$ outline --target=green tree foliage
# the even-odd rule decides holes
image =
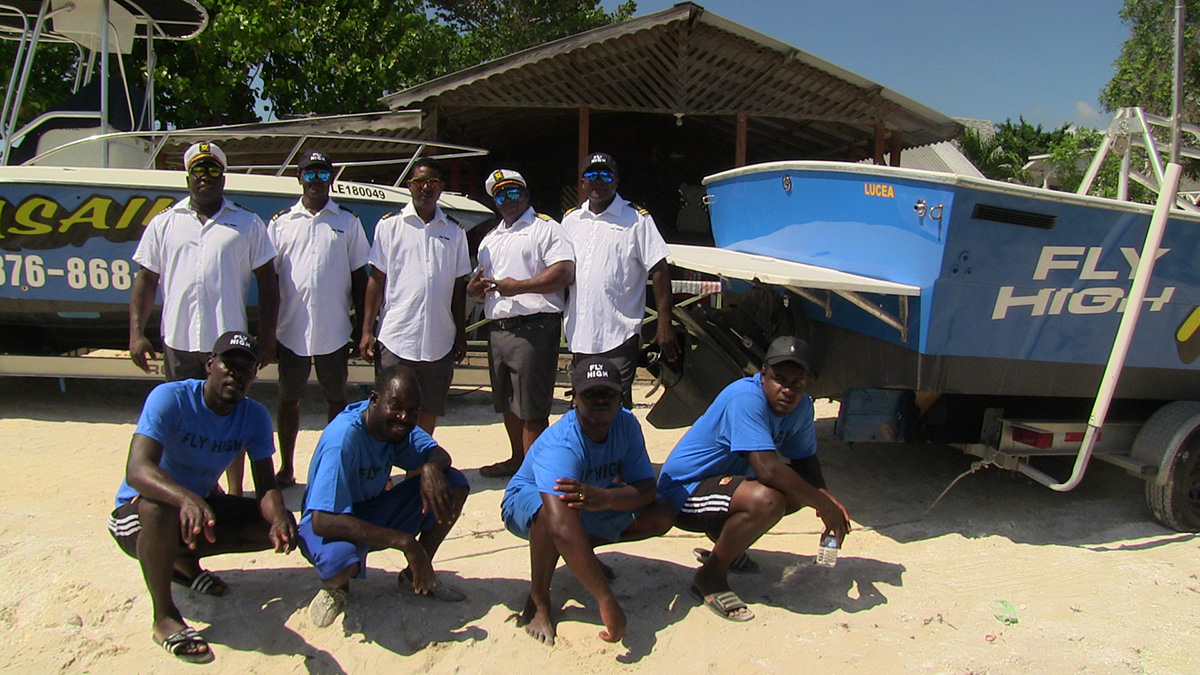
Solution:
[[[379,110],[379,96],[527,47],[628,18],[637,6],[629,1],[610,14],[592,0],[200,0],[211,16],[208,29],[188,42],[157,42],[157,108],[160,121],[179,127],[224,124],[257,120],[255,101],[262,98],[277,117]],[[79,55],[69,47],[41,47],[20,121],[26,122],[67,95]],[[145,58],[136,50],[126,61],[131,85],[142,87],[145,81]],[[7,83],[16,50],[13,42],[0,42],[0,78]]]
[[[1004,148],[994,135],[988,135],[968,127],[958,141],[960,148],[969,161],[987,178],[1011,182],[1022,182],[1021,171],[1023,164],[1017,154]]]
[[[579,33],[595,27],[631,18],[637,4],[631,0],[623,3],[611,14],[606,14],[595,0],[431,0],[439,19],[456,30],[462,37],[460,57],[460,67],[482,62],[512,53],[546,41]]]
[[[42,45],[37,52],[36,67],[31,71],[27,86],[31,89],[45,94],[35,97],[27,97],[23,104],[19,118],[20,123],[26,122],[47,111],[54,102],[61,101],[72,94],[72,82],[64,73],[73,73],[79,54],[77,49],[71,45]],[[12,71],[12,67],[16,54],[16,43],[8,41],[0,41],[0,76],[3,87],[7,88]]]
[[[1127,0],[1119,15],[1130,28],[1130,36],[1114,64],[1116,72],[1101,92],[1098,100],[1107,111],[1114,111],[1122,107],[1139,106],[1150,112],[1167,117],[1171,112],[1172,80],[1174,57],[1174,0]],[[1187,121],[1200,124],[1200,58],[1195,47],[1200,41],[1200,0],[1186,0],[1185,44],[1184,55],[1182,116]]]
[[[995,126],[994,134],[988,135],[968,128],[958,142],[965,156],[988,178],[1010,182],[1025,182],[1028,178],[1024,168],[1031,156],[1049,152],[1052,145],[1062,139],[1068,132],[1068,124],[1047,133],[1040,125],[1032,125],[1021,118],[1015,123],[1010,119]]]

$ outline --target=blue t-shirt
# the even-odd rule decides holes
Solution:
[[[302,504],[302,522],[309,521],[312,510],[338,514],[351,514],[355,504],[374,498],[384,491],[393,465],[408,470],[416,469],[427,461],[427,456],[439,446],[427,433],[415,426],[402,444],[375,440],[367,430],[363,414],[369,403],[368,399],[348,406],[327,425],[320,438],[311,461],[307,487]]]
[[[533,515],[541,505],[541,493],[556,495],[564,494],[554,490],[558,478],[567,478],[604,488],[619,484],[631,484],[654,477],[654,470],[647,453],[643,434],[637,419],[626,409],[621,409],[614,419],[604,443],[596,443],[584,435],[575,410],[568,411],[563,417],[541,434],[531,447],[520,468],[510,481],[502,503],[502,515],[521,509]]]
[[[245,397],[229,415],[218,415],[207,407],[203,399],[204,380],[190,379],[161,384],[154,388],[145,401],[135,433],[149,437],[162,445],[164,449],[158,465],[179,485],[203,497],[207,496],[215,487],[220,476],[244,448],[252,460],[268,459],[274,452],[273,428],[269,413],[262,404]],[[121,506],[131,501],[138,493],[123,480],[116,497],[116,505]]]
[[[716,476],[733,475],[754,476],[745,452],[777,451],[788,459],[803,459],[816,454],[813,401],[806,393],[792,412],[782,417],[772,413],[762,389],[761,373],[735,381],[727,386],[676,445],[663,465],[657,491],[678,510],[703,479]]]

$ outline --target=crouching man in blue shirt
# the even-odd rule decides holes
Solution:
[[[169,653],[183,661],[199,663],[213,661],[213,653],[202,635],[186,625],[171,596],[172,581],[209,596],[223,596],[228,589],[221,579],[200,567],[200,558],[219,554],[267,550],[287,553],[296,546],[296,525],[276,485],[272,457],[274,446],[270,416],[262,405],[245,397],[258,371],[258,349],[254,338],[244,332],[230,331],[218,337],[206,362],[207,378],[170,382],[157,386],[147,397],[130,445],[125,473],[108,526],[121,549],[139,561],[153,605],[153,639]],[[220,476],[242,451],[249,453],[257,499],[222,494],[216,485]]]
[[[654,476],[639,423],[630,411],[621,407],[622,384],[618,370],[610,360],[596,356],[576,363],[572,378],[575,408],[538,437],[508,486],[502,502],[502,516],[509,531],[530,541],[531,587],[521,619],[527,633],[547,645],[554,645],[556,634],[550,603],[551,580],[561,555],[571,571],[597,601],[605,629],[598,634],[604,641],[617,642],[625,636],[627,619],[607,581],[612,570],[606,570],[593,553],[594,546],[621,541],[633,541],[658,536],[670,529],[674,514],[667,503],[655,497]]]
[[[451,467],[451,456],[416,425],[421,409],[421,391],[413,370],[400,364],[380,371],[369,399],[347,407],[328,424],[319,441],[310,466],[299,531],[301,551],[316,568],[324,586],[309,605],[310,618],[319,627],[329,626],[343,610],[348,596],[350,578],[364,578],[367,553],[372,550],[395,549],[404,552],[409,566],[398,575],[399,590],[427,594],[438,600],[457,602],[466,598],[459,591],[437,583],[431,562],[438,548],[461,514],[469,489],[465,475]],[[388,490],[387,486],[393,465],[411,472],[409,477]]]
[[[712,551],[695,550],[703,564],[694,577],[690,591],[693,596],[723,618],[733,621],[749,621],[755,615],[728,586],[727,571],[755,571],[756,565],[746,554],[747,548],[778,523],[781,518],[806,506],[815,508],[828,534],[835,534],[840,544],[850,527],[848,514],[840,502],[827,490],[816,452],[813,403],[805,391],[811,370],[808,345],[799,338],[784,335],[771,342],[760,373],[729,384],[677,444],[663,465],[657,489],[678,514],[676,527],[706,534],[714,544]]]

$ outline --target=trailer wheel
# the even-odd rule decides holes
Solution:
[[[1160,453],[1161,462],[1158,476],[1147,481],[1145,485],[1146,500],[1155,518],[1166,527],[1183,532],[1200,532],[1200,420],[1196,417],[1200,403],[1179,401],[1165,406],[1154,414],[1143,427],[1134,443],[1134,456],[1142,455],[1152,447]]]

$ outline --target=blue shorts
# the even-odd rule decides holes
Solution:
[[[353,505],[350,515],[377,526],[405,532],[414,536],[433,528],[437,520],[432,512],[422,513],[423,504],[420,493],[420,476],[405,480],[374,498]],[[312,531],[311,518],[305,518],[299,526],[299,545],[303,555],[315,566],[321,579],[331,578],[355,563],[360,564],[360,569],[357,578],[365,577],[367,553],[372,550],[369,546],[318,536]],[[458,469],[450,468],[445,475],[450,488],[469,487],[466,477]]]
[[[516,493],[502,503],[502,515],[506,528],[516,536],[528,540],[534,517],[543,505],[540,489],[530,486]],[[609,510],[591,512],[585,511],[580,512],[580,518],[586,532],[591,535],[609,542],[619,541],[622,533],[631,526],[643,509],[638,509],[632,512]]]

